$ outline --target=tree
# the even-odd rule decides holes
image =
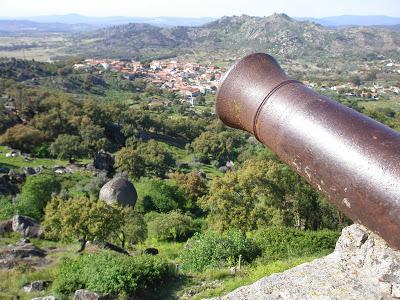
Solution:
[[[28,177],[26,181],[21,190],[20,196],[18,201],[17,208],[18,213],[32,217],[38,220],[42,219],[45,207],[47,203],[51,198],[53,194],[58,193],[60,190],[61,186],[58,180],[54,176],[48,175],[38,175],[34,176]]]
[[[210,160],[216,160],[221,164],[229,160],[233,160],[237,157],[240,152],[240,148],[244,145],[245,141],[245,136],[243,133],[236,131],[223,131],[221,132],[207,131],[203,132],[198,138],[197,137],[191,145],[195,155],[202,161],[207,162]]]
[[[191,209],[197,209],[197,200],[203,196],[207,194],[208,190],[206,180],[201,177],[197,172],[194,171],[188,174],[174,172],[173,177],[176,181],[179,187],[189,201],[186,204],[186,208]]]
[[[42,224],[44,228],[46,237],[52,239],[70,241],[75,239],[80,241],[81,246],[78,252],[84,251],[87,241],[99,240],[104,241],[121,228],[123,217],[122,209],[118,207],[109,205],[102,201],[98,200],[91,200],[85,197],[79,197],[66,200],[58,197],[51,200],[47,205],[45,209],[45,217]]]
[[[0,144],[4,144],[16,149],[29,152],[33,150],[37,146],[44,142],[45,138],[44,134],[40,131],[32,127],[27,125],[18,124],[14,126],[6,130],[6,131],[0,138]]]
[[[191,233],[193,220],[190,216],[181,214],[179,211],[172,211],[165,214],[160,214],[148,223],[149,236],[161,241],[181,241],[187,239]]]
[[[115,158],[115,167],[120,171],[126,171],[132,178],[138,179],[145,175],[145,170],[146,166],[143,159],[137,150],[133,147],[125,147],[116,153]]]
[[[94,154],[100,150],[105,148],[107,141],[104,134],[104,129],[98,125],[90,124],[81,125],[79,130],[79,134],[82,140],[81,148],[84,153],[89,155],[94,156]]]
[[[147,225],[142,214],[134,210],[130,207],[123,208],[123,224],[121,228],[121,233],[119,237],[121,242],[121,246],[124,248],[126,244],[133,245],[143,241],[147,238]]]
[[[209,194],[201,200],[201,206],[209,212],[207,219],[210,226],[220,231],[224,231],[230,228],[237,228],[244,232],[271,225],[286,226],[292,226],[303,229],[331,228],[331,224],[325,225],[324,211],[321,207],[321,202],[319,194],[287,166],[271,158],[256,158],[246,161],[240,169],[227,173],[221,178],[215,177],[212,181]]]
[[[121,149],[115,156],[115,165],[119,171],[125,171],[129,173],[129,175],[135,178],[139,178],[145,175],[147,176],[164,177],[167,171],[175,165],[175,160],[162,143],[151,140],[151,141],[137,144],[137,147],[126,147]]]
[[[51,143],[49,149],[52,155],[59,158],[68,159],[71,164],[73,161],[73,157],[75,156],[79,156],[81,153],[81,141],[80,137],[72,135],[64,134],[62,134],[57,137],[53,143]]]

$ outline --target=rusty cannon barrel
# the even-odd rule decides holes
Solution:
[[[247,131],[268,147],[300,175],[321,192],[345,214],[356,223],[360,223],[381,236],[394,248],[400,249],[400,133],[360,113],[315,92],[299,82],[288,77],[280,67],[274,58],[266,54],[257,53],[245,57],[237,62],[227,73],[221,82],[216,99],[216,110],[220,119],[229,126]]]

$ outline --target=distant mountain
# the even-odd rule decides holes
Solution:
[[[56,32],[59,33],[76,32],[80,32],[89,30],[93,30],[99,28],[92,25],[84,24],[78,24],[52,23],[42,23],[24,20],[0,20],[0,31],[3,34],[17,34],[21,33],[26,34],[32,34],[37,35],[45,32],[48,33],[52,33]]]
[[[160,26],[200,26],[208,22],[215,20],[215,18],[204,17],[200,18],[167,17],[126,17],[122,16],[100,17],[92,17],[75,14],[68,14],[66,15],[56,15],[42,16],[18,18],[13,18],[17,20],[25,20],[43,23],[53,23],[76,24],[87,24],[106,27],[107,26],[118,25],[130,23],[145,23]],[[1,19],[11,19],[9,18],[0,18]]]
[[[246,53],[260,51],[267,52],[279,56],[294,56],[311,58],[356,53],[382,53],[386,51],[398,51],[400,44],[400,33],[386,28],[366,27],[354,27],[337,29],[329,28],[307,21],[299,21],[282,14],[275,14],[268,17],[252,17],[244,15],[222,18],[199,27],[181,27],[164,28],[143,24],[131,24],[111,27],[75,36],[73,44],[76,46],[68,52],[76,51],[80,54],[88,56],[150,58],[171,56],[194,53],[218,54],[222,53],[225,57],[230,56],[240,56]]]
[[[310,21],[326,26],[336,27],[347,26],[368,26],[381,25],[388,26],[400,24],[400,17],[393,17],[376,15],[368,16],[346,15],[336,16],[320,18],[310,18],[308,17],[296,18],[297,20],[306,21]]]

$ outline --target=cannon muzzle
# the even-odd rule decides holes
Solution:
[[[280,67],[274,58],[265,54],[257,53],[245,57],[236,63],[223,78],[216,97],[216,111],[221,120],[229,126],[247,131],[268,147],[312,185],[321,192],[345,214],[356,223],[360,223],[381,236],[393,247],[400,250],[400,133],[360,113],[315,92],[299,82],[288,77]]]

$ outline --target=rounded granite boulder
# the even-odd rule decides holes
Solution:
[[[104,185],[100,190],[99,199],[104,201],[110,204],[117,204],[123,206],[127,206],[134,207],[137,199],[137,194],[136,190],[134,186],[127,178],[123,177],[115,177]]]

